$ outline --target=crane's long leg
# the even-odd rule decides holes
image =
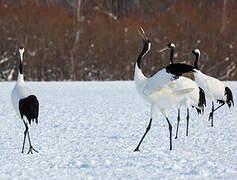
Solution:
[[[187,121],[186,134],[186,136],[188,136],[188,132],[189,124],[189,108],[187,108],[187,118],[186,116]]]
[[[214,106],[214,102],[212,102],[212,111],[210,113],[209,117],[209,121],[211,121],[211,125],[213,128],[213,120]]]
[[[176,134],[175,139],[177,139],[178,135],[179,124],[180,120],[180,107],[178,110],[177,124]]]
[[[216,108],[214,110],[214,102],[212,106],[212,111],[209,116],[209,121],[211,118],[212,122],[211,120],[211,125],[213,128],[213,116],[214,112],[224,105],[225,104],[222,104]]]
[[[24,126],[25,125],[24,138],[23,142],[22,153],[24,153],[24,147],[25,143],[26,135],[28,131],[28,127],[26,123],[25,123],[23,119]]]
[[[215,109],[214,109],[213,113],[214,112],[224,105],[225,104],[222,104]]]
[[[150,129],[152,121],[152,118],[150,118],[150,121],[148,125],[144,134],[139,143],[135,149],[134,152],[136,151],[140,151],[139,148],[141,144],[147,133]]]
[[[31,141],[30,141],[30,135],[29,135],[29,131],[27,131],[27,134],[28,134],[29,145],[30,145],[30,147],[29,150],[27,154],[29,154],[30,153],[33,154],[33,151],[34,151],[38,153],[38,151],[33,148],[33,146],[31,145]],[[33,151],[32,151],[33,150]]]
[[[168,122],[170,134],[170,150],[172,150],[172,127],[170,123],[168,118],[166,117],[167,122]]]

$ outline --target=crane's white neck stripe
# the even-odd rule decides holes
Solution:
[[[170,46],[173,46],[171,47],[175,48],[175,46],[172,42]]]
[[[147,53],[147,51],[148,53],[151,47],[151,43],[149,41],[148,45],[148,49],[147,50],[142,56],[143,58]]]

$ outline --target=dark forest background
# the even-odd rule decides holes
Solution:
[[[142,41],[137,32],[138,27],[142,26],[152,42],[151,51],[147,54],[143,64],[144,73],[149,76],[169,63],[169,52],[161,54],[157,51],[170,42],[176,43],[175,62],[185,62],[193,65],[194,56],[183,57],[183,53],[189,52],[196,47],[201,50],[200,69],[205,73],[216,77],[222,80],[237,80],[237,71],[236,67],[237,61],[237,0],[115,0],[0,0],[0,81],[16,79],[19,56],[18,51],[19,46],[25,46],[24,63],[25,79],[42,81],[55,80],[129,80],[133,79],[134,66],[138,55],[143,45]]]

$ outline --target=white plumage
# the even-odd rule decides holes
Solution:
[[[175,81],[176,85],[176,88],[174,89],[178,88],[176,89],[192,88],[194,90],[184,96],[183,100],[182,100],[180,105],[185,105],[183,106],[189,107],[193,106],[201,110],[199,106],[198,107],[199,101],[199,88],[197,84],[195,82],[188,78],[184,77],[178,77],[180,78]]]
[[[206,75],[200,71],[198,70],[195,71],[198,73],[194,73],[195,82],[201,87],[205,90],[206,96],[212,100],[210,101],[220,100],[227,101],[226,96],[224,96],[225,85],[219,80],[210,76]]]
[[[135,80],[136,88],[140,96],[148,102],[151,103],[151,110],[150,121],[145,133],[137,146],[134,151],[139,151],[139,147],[150,128],[155,111],[158,110],[164,115],[167,121],[169,126],[170,138],[170,150],[172,150],[172,127],[169,121],[168,117],[167,110],[173,106],[177,106],[183,99],[184,95],[193,91],[193,88],[183,88],[179,89],[176,85],[175,81],[180,75],[184,73],[193,71],[193,67],[183,64],[171,64],[157,72],[156,74],[149,78],[145,77],[141,70],[141,62],[142,58],[150,49],[151,43],[147,37],[142,29],[138,31],[143,39],[144,46],[142,51],[138,57],[135,67],[134,80]]]
[[[20,115],[19,106],[19,102],[20,100],[25,98],[31,95],[34,95],[32,91],[25,85],[24,80],[23,74],[18,73],[18,78],[15,86],[13,90],[12,91],[11,97],[13,108],[14,106],[14,109],[18,115],[20,117],[21,117]],[[28,123],[27,120],[26,123]]]
[[[34,93],[26,86],[24,82],[23,69],[23,58],[24,48],[20,46],[19,50],[20,56],[19,67],[18,78],[15,86],[13,90],[12,89],[11,97],[13,106],[18,116],[22,119],[25,126],[24,137],[22,150],[22,154],[24,151],[24,149],[26,134],[28,137],[30,147],[28,153],[33,153],[33,151],[37,152],[39,152],[35,150],[31,144],[28,125],[31,124],[31,121],[38,123],[38,122],[39,103]]]
[[[135,73],[134,78],[137,89],[140,95],[144,96],[147,98],[148,96],[158,92],[159,91],[163,90],[165,85],[169,85],[173,81],[177,78],[173,75],[175,74],[167,73],[167,72],[165,68],[162,69],[155,74],[151,77],[150,78],[146,78],[142,73],[141,68],[140,70],[136,64],[135,71]]]

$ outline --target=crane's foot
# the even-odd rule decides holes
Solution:
[[[138,147],[133,151],[135,152],[139,152],[140,151]]]
[[[31,145],[27,154],[31,154],[29,153],[33,154],[33,150],[34,151],[38,153],[37,149],[36,151]]]

